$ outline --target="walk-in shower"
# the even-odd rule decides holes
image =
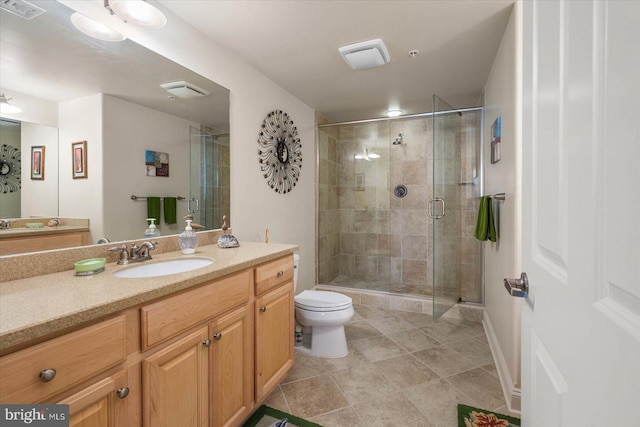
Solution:
[[[434,299],[435,315],[439,315],[460,299],[470,302],[483,302],[481,246],[473,237],[481,184],[481,108],[457,111],[435,96],[433,112],[395,119],[384,119],[319,126],[318,279],[319,284],[387,292]]]

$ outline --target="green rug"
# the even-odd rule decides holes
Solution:
[[[261,405],[243,425],[243,427],[269,427],[273,425],[284,418],[287,419],[286,427],[323,427],[320,425],[300,418],[264,405]]]
[[[458,427],[520,427],[520,420],[517,418],[477,408],[465,405],[458,404]]]

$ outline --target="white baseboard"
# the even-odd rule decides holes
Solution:
[[[499,345],[496,335],[486,311],[484,313],[483,323],[489,344],[491,349],[501,385],[506,404],[509,411],[509,415],[520,417],[521,405],[521,389],[515,386],[502,351]]]

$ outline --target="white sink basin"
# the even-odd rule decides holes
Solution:
[[[145,278],[162,276],[187,272],[211,265],[214,260],[201,258],[189,258],[185,259],[177,259],[139,264],[135,266],[123,269],[112,274],[116,277],[125,278]]]

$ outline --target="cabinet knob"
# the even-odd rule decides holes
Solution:
[[[39,375],[41,381],[46,383],[54,379],[56,375],[56,370],[54,369],[47,369],[42,371],[41,371]]]
[[[202,342],[205,347],[210,347],[211,343],[211,340],[207,339]]]
[[[262,313],[266,312],[267,308],[266,306],[262,306],[259,308],[260,312],[264,312]]]
[[[217,333],[213,335],[213,338],[218,341],[221,340],[222,336],[222,333]]]
[[[119,398],[122,399],[126,398],[129,394],[130,390],[128,387],[124,387],[117,390],[116,393]]]
[[[278,277],[282,277],[284,275],[284,271],[278,271],[277,275]]]

